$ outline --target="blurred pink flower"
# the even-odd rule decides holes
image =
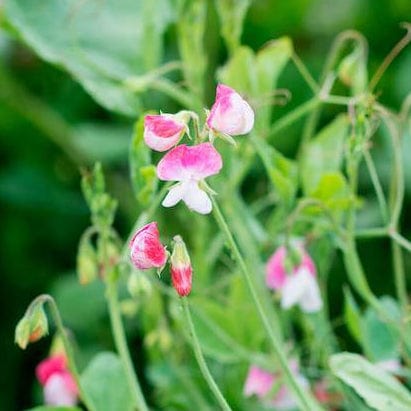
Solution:
[[[176,181],[180,182],[171,188],[162,203],[163,207],[172,207],[181,200],[188,206],[188,208],[201,214],[207,214],[211,212],[212,208],[212,203],[206,192],[199,187],[199,182],[207,177],[218,173],[222,167],[222,159],[220,155],[211,143],[203,143],[193,146],[179,145],[166,154],[161,160],[157,167],[157,174],[159,179],[167,181]]]
[[[260,368],[252,364],[249,369],[243,392],[246,397],[255,395],[264,403],[276,410],[284,410],[295,409],[297,405],[291,392],[282,382],[277,391],[270,393],[274,386],[282,376],[278,373],[271,373]],[[298,372],[298,363],[294,360],[290,361],[290,366],[298,383],[304,388],[308,390],[309,384],[305,377]]]
[[[39,364],[36,369],[36,374],[39,381],[43,386],[44,401],[47,405],[58,406],[71,406],[76,404],[78,399],[78,389],[74,380],[66,365],[66,359],[64,355],[55,355],[46,359]]]
[[[246,134],[250,132],[254,124],[254,112],[248,103],[235,91],[231,88],[220,83],[217,87],[215,103],[213,105],[206,121],[209,128],[214,131],[232,136]]]
[[[177,115],[169,114],[161,114],[159,115],[146,115],[144,121],[144,139],[148,147],[154,150],[162,152],[171,148],[176,145],[182,136],[188,129],[186,123],[180,119]]]
[[[130,256],[133,264],[136,268],[141,270],[153,268],[162,268],[165,264],[167,260],[167,255],[165,247],[160,243],[159,232],[156,221],[146,225],[136,232],[136,233],[131,240],[129,246],[131,251]]]
[[[319,311],[322,307],[322,301],[320,291],[316,279],[316,269],[314,263],[311,258],[302,246],[297,246],[296,251],[300,252],[301,260],[299,265],[293,268],[291,274],[287,274],[286,265],[287,252],[285,247],[281,245],[270,258],[266,267],[266,283],[268,287],[281,292],[281,305],[283,309],[288,309],[297,304],[305,312],[314,312]]]

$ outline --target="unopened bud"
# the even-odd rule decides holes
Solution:
[[[137,298],[151,295],[152,289],[152,285],[148,279],[141,273],[131,273],[128,279],[127,286],[128,291],[132,297]]]
[[[95,249],[91,243],[89,236],[84,235],[80,241],[79,246],[77,257],[77,272],[80,284],[85,285],[90,283],[95,280],[98,274],[98,260]]]
[[[171,266],[171,272],[172,282],[173,286],[177,292],[181,297],[186,296],[191,292],[192,282],[192,268],[190,258],[186,246],[184,242],[180,236],[174,236],[174,246],[172,254],[170,258]]]
[[[15,334],[15,342],[21,347],[19,348],[25,349],[29,343],[36,342],[44,336],[48,334],[48,321],[45,313],[42,306],[42,303],[38,303],[38,304],[28,310],[23,318],[19,322],[16,327]]]

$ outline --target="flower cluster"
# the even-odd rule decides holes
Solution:
[[[78,399],[78,389],[72,376],[67,367],[65,355],[60,354],[49,357],[38,364],[36,371],[37,379],[43,387],[44,400],[45,404],[55,406],[72,406],[76,404]]]
[[[129,244],[131,261],[136,268],[140,270],[155,268],[162,270],[166,263],[168,258],[168,253],[165,246],[161,243],[159,231],[156,222],[152,222],[139,229],[133,237]],[[175,236],[173,251],[170,258],[170,270],[172,279],[172,283],[178,294],[182,297],[186,296],[191,292],[192,280],[192,267],[189,255],[185,244],[181,236]]]
[[[207,117],[203,134],[199,136],[199,144],[188,146],[183,144],[177,145],[185,134],[189,134],[188,122],[192,118],[197,120],[197,114],[185,111],[175,114],[169,114],[149,115],[145,117],[144,126],[144,140],[151,149],[162,152],[172,149],[161,159],[157,167],[157,175],[160,180],[178,182],[170,190],[161,204],[165,207],[172,207],[182,200],[188,208],[201,214],[209,214],[212,210],[212,204],[207,192],[206,185],[202,183],[207,177],[218,174],[223,165],[222,158],[211,142],[204,142],[208,135],[211,141],[216,137],[228,138],[250,132],[254,123],[254,113],[250,106],[237,92],[225,85],[219,84],[217,88],[216,99]]]

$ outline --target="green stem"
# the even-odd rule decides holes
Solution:
[[[310,73],[305,65],[296,53],[293,53],[292,58],[292,60],[296,67],[299,72],[313,92],[316,94],[319,92],[320,88],[319,86]]]
[[[321,410],[322,409],[298,383],[295,378],[289,366],[286,358],[284,354],[279,340],[271,327],[258,295],[254,287],[252,277],[240,252],[216,200],[212,196],[213,208],[213,212],[218,225],[227,238],[227,241],[235,259],[239,265],[245,279],[260,318],[266,331],[275,354],[276,354],[280,367],[284,374],[286,382],[289,387],[296,397],[302,410],[309,411]]]
[[[110,318],[112,330],[116,347],[125,372],[128,385],[134,401],[135,405],[139,411],[148,411],[149,409],[147,405],[142,391],[133,367],[121,318],[118,300],[117,282],[112,279],[108,279],[107,288],[107,296]]]
[[[390,237],[394,240],[405,249],[411,252],[411,242],[409,241],[396,231],[390,231],[389,233]]]
[[[222,410],[227,411],[232,411],[231,407],[228,404],[215,381],[209,370],[204,358],[191,316],[189,306],[188,299],[183,297],[182,301],[184,312],[189,329],[189,333],[191,338],[192,347],[198,364],[201,371],[206,381],[214,395]]]
[[[46,294],[42,294],[35,299],[29,306],[28,311],[38,304],[42,304],[47,303],[49,304],[50,311],[54,321],[62,340],[69,368],[78,388],[80,395],[82,401],[89,411],[98,411],[91,399],[83,388],[81,382],[80,375],[75,362],[74,355],[71,344],[68,338],[66,330],[64,327],[59,311],[54,299],[50,295]]]
[[[355,237],[361,239],[373,238],[377,238],[386,237],[388,234],[388,229],[385,227],[378,227],[374,228],[371,228],[359,230],[355,231]]]

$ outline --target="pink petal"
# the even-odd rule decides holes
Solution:
[[[268,287],[272,289],[279,290],[283,288],[287,275],[285,268],[286,249],[283,245],[276,250],[270,258],[267,264],[266,269],[266,283]],[[293,273],[295,273],[302,268],[306,268],[314,277],[316,274],[316,270],[314,262],[302,246],[299,246],[302,256],[301,264],[297,267],[294,268]]]
[[[229,87],[221,84],[217,86],[216,98],[215,102],[206,121],[209,128],[218,132],[230,135],[241,135],[250,132],[254,124],[254,113],[250,106],[239,94]]]
[[[253,365],[249,369],[244,388],[243,392],[244,396],[248,397],[254,395],[258,396],[259,398],[263,398],[271,389],[274,383],[276,376],[258,367]]]
[[[159,179],[167,181],[182,181],[192,179],[197,181],[218,173],[222,167],[222,158],[218,152],[211,143],[204,143],[194,146],[179,145],[166,154],[161,160],[157,167],[157,174]]]
[[[58,355],[47,358],[38,364],[36,368],[36,374],[37,378],[42,385],[45,385],[50,376],[56,373],[60,373],[66,370],[66,359],[64,355]]]
[[[130,242],[131,255],[131,259],[135,267],[139,269],[159,268],[165,265],[167,258],[165,247],[160,243],[158,227],[156,222],[153,222],[143,227],[135,234]]]
[[[174,115],[168,114],[162,114],[160,115],[149,115],[145,117],[144,124],[144,139],[147,145],[154,150],[159,151],[165,151],[177,144],[187,126],[183,122],[176,120]]]

